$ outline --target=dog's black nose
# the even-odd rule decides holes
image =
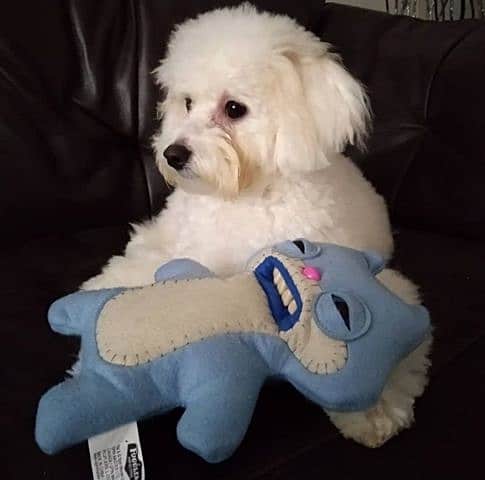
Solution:
[[[175,144],[177,143],[169,145],[164,151],[163,154],[166,159],[168,164],[176,170],[180,170],[184,168],[188,161],[191,154],[191,152],[188,148],[181,144]]]

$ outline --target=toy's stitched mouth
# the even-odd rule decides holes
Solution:
[[[282,261],[274,256],[267,256],[254,270],[256,277],[266,294],[272,314],[280,330],[286,331],[292,328],[299,319],[302,310],[303,304],[301,296],[295,283],[287,268]]]

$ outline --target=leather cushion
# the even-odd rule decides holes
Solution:
[[[405,432],[381,449],[370,451],[342,439],[320,410],[286,385],[270,385],[264,389],[247,437],[233,458],[216,467],[207,465],[178,445],[175,436],[175,423],[181,411],[141,423],[140,428],[147,470],[150,476],[168,478],[227,478],[233,479],[264,478],[293,478],[299,468],[308,468],[310,478],[321,478],[322,472],[353,475],[379,468],[383,473],[392,468],[398,478],[418,477],[424,473],[448,467],[472,468],[480,459],[471,457],[471,452],[480,445],[473,442],[473,434],[481,429],[479,405],[485,396],[485,372],[483,355],[485,328],[482,320],[485,309],[485,271],[477,260],[483,251],[481,242],[428,234],[402,229],[397,234],[398,245],[395,265],[422,285],[423,298],[434,320],[436,340],[433,355],[433,376],[429,390],[417,404],[417,423],[410,431]],[[50,330],[46,318],[47,307],[54,299],[74,290],[83,280],[96,273],[110,255],[121,251],[127,238],[125,229],[106,228],[65,235],[53,235],[13,248],[0,259],[3,320],[0,324],[1,349],[2,407],[3,414],[0,418],[2,431],[11,432],[7,444],[8,468],[12,468],[12,478],[36,478],[44,471],[46,478],[84,480],[90,476],[87,448],[81,445],[53,457],[43,455],[34,443],[33,432],[36,405],[42,393],[63,378],[65,370],[73,363],[79,344],[75,338],[57,335]],[[396,461],[400,466],[401,472],[396,471]]]

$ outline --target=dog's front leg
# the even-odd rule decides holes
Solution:
[[[137,227],[134,234],[126,247],[124,254],[113,256],[103,268],[101,273],[84,282],[80,288],[84,290],[96,290],[104,288],[125,287],[133,287],[151,284],[155,281],[154,274],[159,267],[166,262],[173,259],[176,253],[177,238],[165,231],[160,231],[159,225],[154,223]]]
[[[169,259],[169,255],[160,255],[155,258],[128,257],[124,256],[113,256],[103,269],[101,273],[84,282],[79,289],[86,290],[95,290],[107,288],[124,287],[133,287],[147,285],[154,282],[154,273],[160,265]]]

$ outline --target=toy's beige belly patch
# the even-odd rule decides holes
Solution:
[[[101,312],[97,322],[96,337],[99,354],[105,360],[111,363],[130,366],[149,362],[188,344],[211,336],[229,333],[255,332],[278,335],[278,329],[270,312],[266,297],[253,275],[248,273],[224,279],[214,278],[206,278],[198,280],[161,282],[150,286],[126,291],[108,301]]]

